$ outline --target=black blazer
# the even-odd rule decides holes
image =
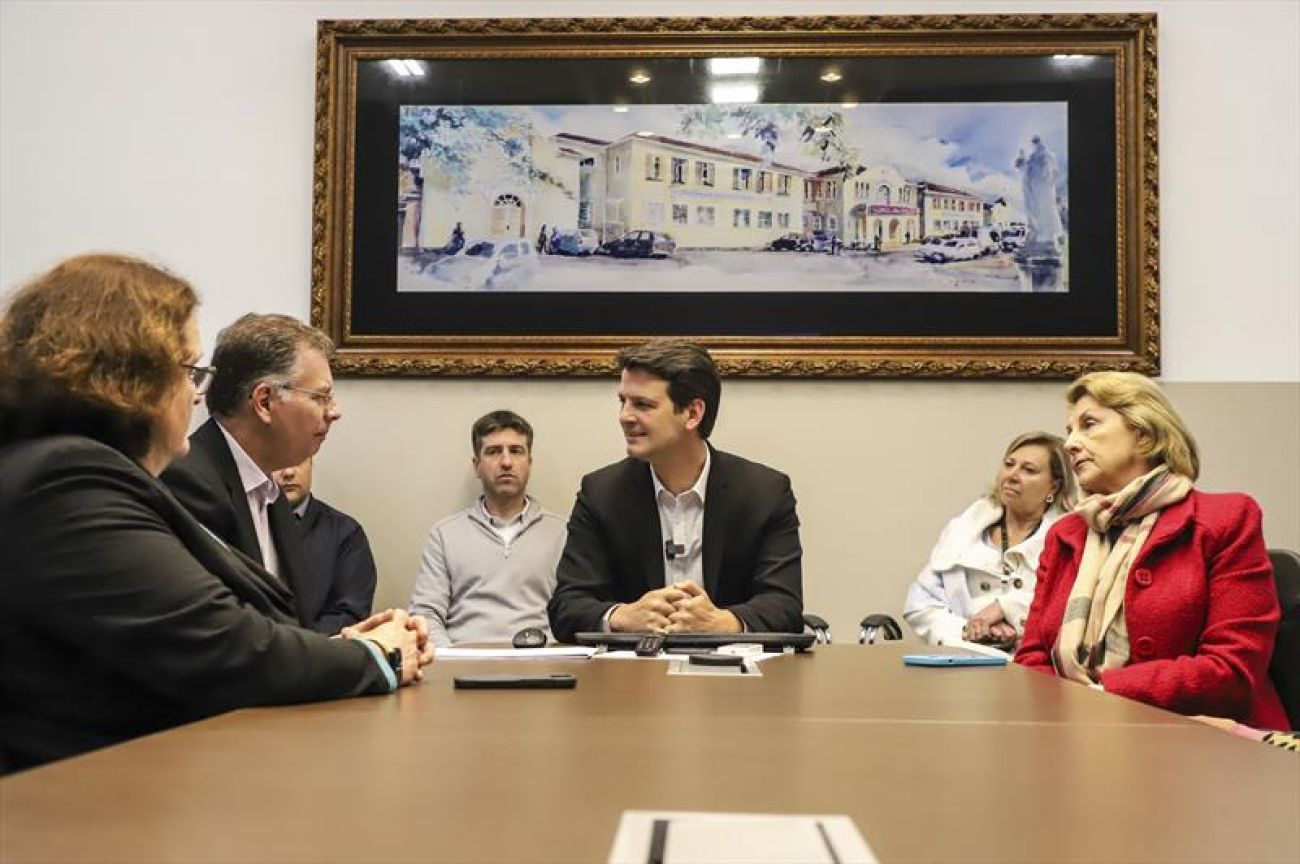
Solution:
[[[214,419],[208,419],[190,437],[190,453],[172,464],[161,477],[181,503],[205,526],[225,542],[260,563],[262,554],[239,471],[224,435]],[[268,509],[268,521],[277,556],[279,576],[292,591],[298,620],[303,626],[311,627],[324,606],[329,586],[321,580],[309,579],[304,536],[288,502],[281,495]]]
[[[764,466],[714,449],[706,491],[703,530],[703,586],[715,604],[736,614],[750,631],[802,631],[801,549],[795,499],[787,476]],[[557,588],[547,609],[552,630],[558,641],[571,641],[576,632],[599,631],[604,612],[615,603],[634,602],[648,591],[665,586],[662,534],[649,464],[628,458],[584,477],[569,521],[567,542],[557,572]]]
[[[321,606],[310,626],[319,633],[336,634],[342,627],[357,623],[370,615],[377,581],[376,565],[364,530],[356,520],[312,496],[308,500],[300,522],[305,536],[308,578],[314,583],[319,583],[325,589]],[[319,593],[314,585],[310,595],[315,598]]]
[[[56,436],[15,443],[0,450],[0,658],[0,772],[29,767],[239,707],[309,701],[387,691],[386,677],[366,647],[357,642],[330,639],[296,626],[289,593],[256,562],[219,542],[154,478],[121,453],[96,441],[74,436]]]

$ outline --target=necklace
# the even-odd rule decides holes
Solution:
[[[998,525],[1000,537],[1001,557],[1000,565],[1004,575],[1010,575],[1014,569],[1006,558],[1009,547],[1009,535],[1005,509],[999,519]],[[1041,525],[1043,517],[1041,515],[1033,527],[1025,536],[1027,538],[1033,536]]]

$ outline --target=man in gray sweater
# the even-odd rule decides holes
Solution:
[[[529,423],[515,412],[500,410],[483,415],[472,427],[473,465],[484,492],[474,504],[436,523],[429,533],[411,600],[410,612],[427,619],[431,640],[439,647],[468,642],[505,642],[523,628],[536,627],[549,633],[546,607],[555,587],[555,570],[566,539],[566,520],[545,510],[526,491],[532,463],[533,431]]]

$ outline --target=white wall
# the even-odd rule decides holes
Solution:
[[[1165,379],[1190,381],[1300,381],[1300,194],[1300,5],[1293,2],[950,3],[788,2],[585,2],[373,3],[351,2],[75,2],[4,0],[0,30],[0,286],[8,287],[68,254],[91,248],[132,249],[169,261],[205,289],[204,334],[210,339],[222,322],[251,307],[306,315],[309,278],[314,29],[317,18],[572,15],[733,15],[834,13],[1153,10],[1159,12],[1162,259]]]
[[[203,336],[209,345],[219,327],[244,311],[281,311],[305,317],[308,311],[315,19],[371,17],[861,14],[940,12],[1158,11],[1160,15],[1161,268],[1165,379],[1206,449],[1207,487],[1248,489],[1265,507],[1270,542],[1300,547],[1300,34],[1300,5],[1293,2],[931,3],[556,0],[552,2],[72,2],[4,0],[0,8],[0,292],[68,255],[92,249],[132,250],[168,263],[201,287]],[[791,472],[805,523],[809,606],[828,612],[842,635],[860,609],[893,608],[943,521],[980,490],[1004,441],[1026,427],[1060,428],[1060,384],[1009,383],[736,381],[727,383],[717,443]],[[481,411],[508,404],[525,412],[540,430],[537,491],[551,508],[566,513],[581,473],[620,455],[609,383],[596,381],[350,381],[339,382],[347,414],[322,453],[317,482],[324,496],[359,516],[373,535],[384,576],[379,599],[395,603],[406,593],[426,526],[470,494],[466,429]]]

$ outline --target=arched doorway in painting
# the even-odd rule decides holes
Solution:
[[[522,202],[515,194],[501,194],[494,200],[492,212],[492,235],[524,237],[524,206]]]
[[[868,233],[868,229],[867,208],[863,205],[857,205],[850,212],[851,235],[849,239],[852,243],[863,244],[867,241]]]

